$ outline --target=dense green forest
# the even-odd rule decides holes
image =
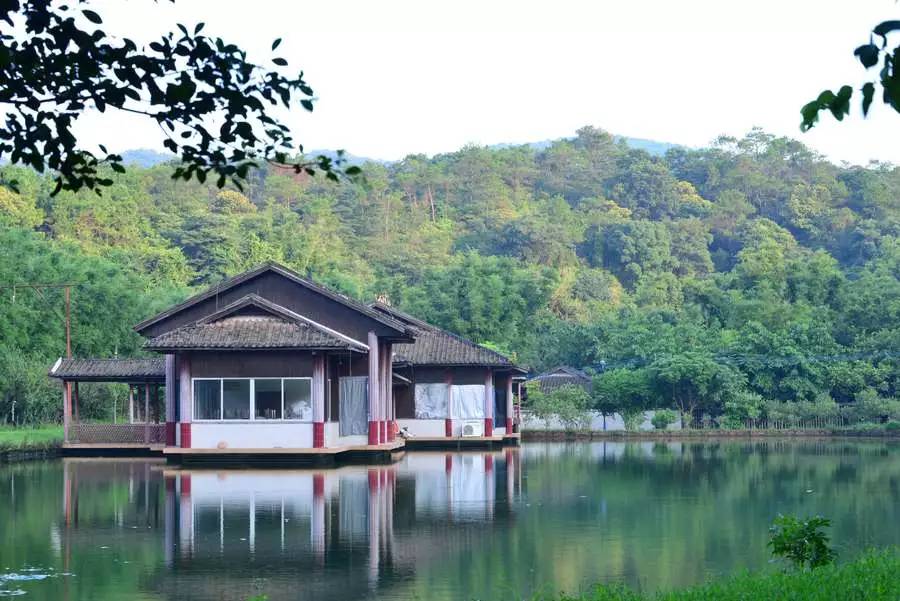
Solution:
[[[365,163],[363,180],[337,183],[271,168],[254,172],[243,191],[171,179],[172,166],[132,167],[99,196],[89,192],[52,194],[52,179],[12,166],[2,170],[19,181],[19,194],[0,188],[0,285],[52,282],[73,282],[73,352],[81,357],[140,353],[140,338],[130,330],[136,322],[191,292],[271,258],[351,296],[366,300],[383,294],[401,308],[472,339],[512,354],[534,371],[561,363],[582,367],[607,366],[603,379],[610,393],[647,404],[712,415],[753,416],[774,400],[826,413],[839,403],[865,405],[888,416],[900,393],[900,169],[878,163],[863,167],[831,164],[799,142],[754,130],[742,139],[723,138],[701,151],[673,147],[661,158],[630,147],[602,131],[586,126],[575,137],[543,147],[470,147],[431,158],[416,154],[393,164]],[[64,352],[62,291],[5,288],[0,289],[0,417],[9,421],[14,400],[19,422],[57,419],[60,396],[46,377],[47,368]]]

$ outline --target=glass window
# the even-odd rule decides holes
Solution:
[[[255,419],[282,419],[282,400],[281,379],[254,379],[255,401]]]
[[[221,380],[194,380],[194,419],[203,420],[216,420],[221,419]]]
[[[284,401],[285,419],[289,419],[307,421],[312,421],[311,388],[311,380],[307,378],[302,379],[284,379]]]
[[[223,382],[223,407],[224,419],[229,420],[235,420],[250,419],[250,384],[249,380],[237,379],[225,379]]]

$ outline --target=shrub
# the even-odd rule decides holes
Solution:
[[[653,426],[656,430],[666,430],[670,424],[677,422],[677,416],[675,412],[669,409],[662,409],[654,412],[651,422]]]
[[[886,424],[885,429],[890,432],[893,432],[900,431],[900,422],[896,421],[891,421]]]
[[[900,418],[900,403],[894,399],[881,397],[874,388],[867,388],[855,394],[855,402],[845,407],[846,415],[852,420],[876,423],[881,423],[888,419]]]
[[[549,425],[553,418],[558,418],[562,423],[565,429],[569,431],[585,427],[589,417],[589,410],[591,399],[587,391],[582,387],[571,385],[567,385],[545,393],[538,389],[529,393],[529,405],[536,417],[542,419]]]
[[[818,516],[805,520],[801,520],[794,516],[778,515],[770,529],[771,536],[767,546],[771,548],[773,556],[787,560],[797,569],[812,569],[835,562],[836,554],[829,546],[830,538],[822,529],[831,526],[831,521],[825,518]]]
[[[759,418],[765,405],[765,401],[761,395],[747,390],[743,390],[736,393],[726,400],[724,404],[724,418],[722,423],[725,427],[734,429],[744,427],[747,420],[754,420]]]
[[[624,409],[620,412],[621,418],[622,416],[624,426],[627,431],[638,431],[644,419],[644,411],[639,409]]]

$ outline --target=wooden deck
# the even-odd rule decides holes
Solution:
[[[378,452],[398,450],[404,448],[404,441],[399,440],[376,445],[354,445],[325,448],[202,448],[165,447],[162,452],[166,455],[213,455],[246,454],[275,455],[284,454],[331,455],[349,452]]]
[[[520,432],[507,435],[484,436],[474,437],[411,437],[406,440],[406,449],[411,450],[425,449],[436,450],[441,449],[448,450],[464,448],[469,449],[490,449],[508,445],[513,446],[520,444]]]
[[[163,456],[164,445],[155,443],[125,443],[121,442],[101,443],[90,443],[71,442],[62,444],[62,455],[66,456],[83,457],[159,457]]]
[[[405,449],[404,441],[398,440],[392,442],[375,445],[353,445],[325,448],[193,448],[165,447],[162,452],[169,462],[187,465],[206,465],[253,466],[257,465],[276,466],[331,465],[340,462],[383,463],[394,461],[396,454]]]
[[[236,465],[241,466],[264,465],[290,466],[295,465],[332,465],[340,462],[361,463],[383,463],[395,460],[398,453],[410,450],[425,450],[494,449],[506,446],[514,446],[520,444],[520,433],[515,433],[508,435],[469,437],[413,437],[376,445],[351,445],[327,448],[191,448],[171,447],[160,444],[130,443],[67,443],[63,445],[63,454],[67,456],[98,457],[164,457],[172,464],[201,465]]]

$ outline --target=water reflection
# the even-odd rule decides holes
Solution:
[[[511,518],[513,502],[521,489],[519,449],[493,453],[425,453],[407,456],[394,465],[350,466],[327,470],[172,470],[163,464],[65,460],[63,464],[63,531],[61,537],[64,557],[116,547],[116,534],[129,530],[130,543],[141,537],[157,538],[160,530],[164,565],[145,584],[147,591],[172,599],[238,599],[263,591],[272,599],[350,599],[383,597],[380,589],[411,579],[420,563],[439,559],[449,547],[464,548],[474,530],[484,533],[484,524]],[[87,516],[82,498],[104,485],[117,487],[111,499],[111,513],[104,521],[92,512]]]
[[[900,544],[900,530],[887,526],[900,521],[900,446],[894,443],[824,440],[738,440],[654,443],[613,442],[532,444],[498,453],[408,453],[395,465],[351,466],[330,470],[180,470],[148,461],[81,459],[0,466],[0,596],[19,590],[29,599],[105,601],[119,599],[243,599],[263,591],[272,599],[523,599],[544,586],[573,590],[597,581],[622,582],[649,590],[684,586],[739,569],[770,569],[765,546],[768,526],[777,512],[832,517],[832,536],[841,556],[848,559],[865,547]]]

